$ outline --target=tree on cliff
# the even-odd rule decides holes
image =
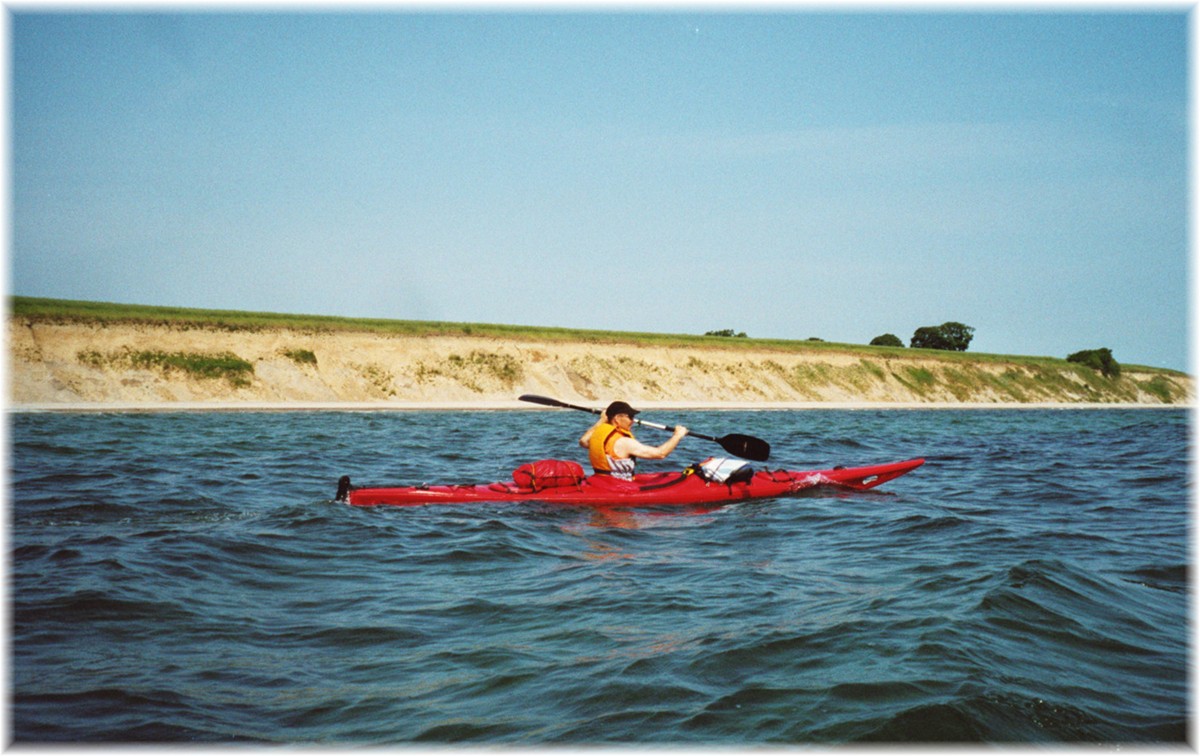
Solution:
[[[939,326],[932,326],[917,328],[910,342],[911,348],[922,348],[955,351],[966,351],[973,337],[974,328],[957,322],[946,322]]]
[[[887,333],[876,337],[870,341],[869,345],[874,346],[899,347],[905,346],[900,338],[891,333]]]
[[[1082,364],[1098,371],[1108,378],[1119,378],[1121,373],[1121,368],[1118,362],[1113,358],[1111,350],[1107,348],[1079,351],[1068,356],[1066,361]]]

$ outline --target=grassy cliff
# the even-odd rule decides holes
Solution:
[[[644,333],[484,324],[368,319],[165,307],[14,297],[10,301],[10,356],[16,402],[225,400],[230,401],[377,401],[500,400],[524,391],[559,394],[564,399],[600,400],[614,396],[647,401],[1032,403],[1037,402],[1176,404],[1190,402],[1191,378],[1177,371],[1126,364],[1116,379],[1066,359],[843,344],[828,342]]]

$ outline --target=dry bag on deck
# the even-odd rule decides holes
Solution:
[[[753,477],[754,472],[749,462],[736,459],[711,457],[693,466],[697,474],[706,481],[730,484],[748,481]]]
[[[577,486],[584,480],[586,476],[581,465],[573,461],[565,460],[546,459],[522,465],[513,471],[513,480],[520,487],[537,491],[548,488],[567,486]]]

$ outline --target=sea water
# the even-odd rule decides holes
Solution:
[[[100,414],[10,414],[11,736],[18,742],[128,742],[378,744],[826,744],[871,742],[1180,743],[1189,734],[1189,414],[1178,410],[869,411],[647,412],[646,417],[716,435],[745,432],[772,442],[771,467],[809,469],[926,457],[928,464],[872,493],[826,490],[702,510],[621,510],[524,504],[355,508],[332,500],[339,475],[372,485],[498,481],[526,460],[584,457],[575,442],[591,419],[570,411]],[[670,459],[643,467],[668,470],[723,451],[711,442],[691,437]]]

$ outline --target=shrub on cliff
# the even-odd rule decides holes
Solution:
[[[1083,350],[1072,354],[1067,357],[1067,361],[1084,365],[1100,372],[1107,378],[1119,378],[1121,370],[1119,363],[1113,358],[1111,350],[1107,348],[1089,350]]]
[[[230,352],[213,353],[179,352],[169,353],[157,350],[147,350],[135,351],[128,347],[122,350],[105,354],[95,350],[87,350],[77,353],[79,363],[98,369],[127,366],[137,369],[156,369],[163,372],[179,371],[198,379],[226,379],[234,388],[250,387],[255,370],[252,363]]]
[[[253,364],[231,352],[213,353],[198,353],[178,352],[147,351],[129,352],[128,357],[131,365],[138,368],[147,368],[156,367],[162,370],[179,370],[195,378],[214,379],[224,378],[234,387],[249,387],[254,371]]]
[[[315,353],[310,350],[304,349],[286,349],[282,351],[283,355],[289,358],[298,364],[303,365],[317,365],[317,359]]]
[[[878,336],[871,340],[869,345],[874,346],[897,347],[904,347],[902,340],[898,337],[891,333],[888,333]]]

